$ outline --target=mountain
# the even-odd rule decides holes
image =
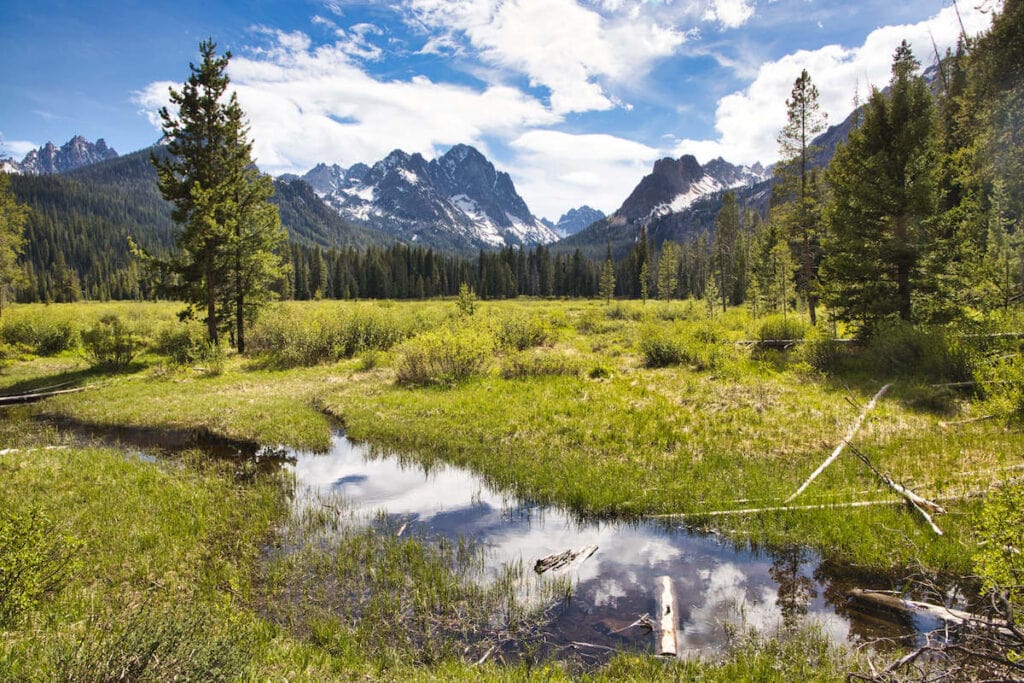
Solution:
[[[491,249],[510,245],[525,246],[554,242],[559,236],[532,214],[507,173],[499,171],[474,147],[457,144],[441,157],[428,162],[421,154],[396,150],[372,166],[360,163],[345,169],[337,165],[319,164],[302,177],[324,201],[346,219],[385,232],[405,242],[420,242],[434,247],[469,252],[482,248]]]
[[[741,204],[764,210],[770,197],[771,173],[760,165],[738,166],[719,158],[702,165],[691,155],[684,155],[678,159],[664,158],[655,162],[652,172],[643,178],[617,211],[560,242],[555,248],[560,250],[579,249],[592,258],[600,258],[606,243],[611,243],[616,258],[621,258],[631,247],[642,227],[646,227],[650,239],[656,247],[666,240],[682,241],[709,229],[713,224],[725,190],[735,191]]]
[[[0,170],[12,173],[19,173],[35,175],[66,173],[79,168],[119,157],[117,152],[107,146],[104,139],[100,138],[94,144],[81,136],[75,136],[59,148],[49,141],[43,146],[28,153],[20,163],[10,159],[2,160]]]
[[[585,205],[580,207],[571,209],[561,216],[557,223],[552,223],[549,221],[544,221],[546,225],[563,238],[578,233],[592,224],[604,218],[605,214],[601,211]]]
[[[27,273],[49,293],[59,288],[45,281],[57,278],[56,272],[66,268],[74,272],[83,293],[90,298],[120,298],[138,296],[139,265],[129,256],[128,237],[150,252],[167,253],[181,228],[170,219],[171,205],[160,196],[155,169],[150,161],[151,154],[166,154],[163,147],[153,147],[60,174],[20,174],[11,176],[11,186],[17,200],[31,207],[26,228],[26,250],[22,261]],[[390,245],[395,240],[389,235],[350,223],[326,206],[307,183],[298,178],[290,181],[276,180],[273,200],[279,207],[282,220],[292,242],[308,246],[362,248],[372,245]],[[22,300],[46,300],[45,292],[18,294]]]

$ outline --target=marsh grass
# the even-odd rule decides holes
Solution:
[[[835,446],[864,404],[884,382],[897,381],[855,440],[878,467],[930,497],[956,497],[999,481],[1001,468],[1019,463],[1021,390],[1003,378],[1018,366],[1014,350],[962,351],[941,345],[929,372],[889,375],[893,368],[876,364],[879,349],[831,348],[824,340],[814,359],[797,351],[759,359],[737,349],[734,341],[748,338],[757,324],[742,308],[709,317],[703,307],[684,303],[516,301],[476,303],[474,316],[459,316],[454,301],[425,303],[287,304],[297,315],[354,317],[360,309],[393,321],[410,336],[387,352],[364,350],[373,361],[351,360],[283,371],[232,356],[219,376],[209,377],[184,369],[157,372],[157,358],[142,356],[149,368],[127,375],[106,377],[91,391],[50,400],[37,410],[99,425],[129,424],[194,430],[265,443],[323,449],[330,439],[324,411],[341,419],[352,436],[411,453],[420,460],[440,459],[471,467],[498,486],[531,499],[557,504],[583,514],[632,516],[683,513],[680,523],[714,526],[744,543],[808,543],[824,555],[882,568],[905,565],[918,557],[935,568],[967,569],[970,555],[957,548],[974,542],[963,513],[970,504],[951,502],[952,514],[940,519],[946,538],[930,538],[900,506],[704,519],[706,511],[775,505],[787,497]],[[839,459],[797,503],[839,503],[891,496],[855,458]],[[0,386],[42,385],[68,373],[91,379],[72,356],[16,362],[0,374]],[[679,364],[647,368],[643,346],[649,335],[681,350]],[[515,329],[542,328],[542,346],[517,352],[518,343],[498,341],[498,329],[510,319]],[[993,381],[976,393],[931,386],[959,378],[964,358],[977,377]],[[942,424],[991,412],[1000,418],[948,427]],[[913,330],[896,347],[928,350]]]

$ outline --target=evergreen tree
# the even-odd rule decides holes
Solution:
[[[787,123],[778,136],[781,160],[774,171],[780,181],[772,192],[781,200],[775,214],[781,221],[794,245],[799,267],[796,278],[797,290],[806,300],[811,324],[816,324],[816,308],[818,300],[818,267],[820,259],[820,196],[817,190],[817,175],[810,162],[816,149],[812,144],[813,139],[825,129],[827,117],[820,109],[817,88],[813,84],[807,71],[803,70],[794,83],[790,98],[786,100],[787,110]]]
[[[671,299],[678,286],[678,268],[680,251],[678,245],[667,240],[662,246],[662,250],[658,261],[657,272],[657,291],[659,298],[667,302]]]
[[[4,303],[11,288],[21,280],[23,272],[17,263],[25,242],[24,233],[27,211],[25,207],[17,202],[10,188],[10,177],[4,173],[0,173],[0,315],[2,315]]]
[[[600,280],[600,296],[605,299],[607,305],[610,301],[615,291],[615,265],[612,256],[610,242],[606,243],[606,257],[601,267]]]
[[[273,185],[255,169],[243,113],[234,93],[225,99],[229,82],[226,70],[231,54],[217,55],[215,43],[209,40],[200,43],[201,64],[190,64],[191,74],[182,91],[170,89],[170,101],[179,108],[176,116],[163,107],[160,112],[169,155],[164,158],[151,157],[157,169],[161,194],[174,205],[171,217],[185,228],[177,241],[179,252],[161,266],[176,275],[175,291],[188,305],[204,307],[209,341],[216,343],[222,330],[231,326],[239,351],[244,351],[244,322],[267,296],[271,282],[281,277],[283,265],[278,253],[285,237],[276,208],[268,202]]]
[[[930,247],[929,222],[936,209],[936,170],[937,152],[932,97],[923,78],[914,74],[919,65],[905,40],[895,52],[888,94],[875,88],[864,108],[863,120],[836,153],[827,172],[833,195],[827,211],[831,235],[826,246],[827,299],[837,318],[868,328],[884,317],[897,316],[906,321],[914,320],[913,298],[924,283],[919,265]]]
[[[731,192],[726,192],[723,197],[723,204],[716,218],[713,248],[713,264],[715,272],[715,288],[721,301],[722,312],[725,311],[730,300],[730,295],[735,285],[736,274],[735,270],[738,239],[740,230],[740,218],[739,209],[735,194]]]

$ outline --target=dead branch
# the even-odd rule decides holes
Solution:
[[[31,393],[0,397],[0,407],[24,404],[36,402],[54,396],[78,392],[85,390],[90,387],[77,387],[75,388],[51,391]]]
[[[896,482],[892,478],[878,470],[865,455],[851,444],[850,449],[869,469],[894,491],[905,499],[922,516],[937,535],[943,535],[942,531],[934,522],[929,514],[944,514],[945,510],[937,504],[918,495],[912,491]]]
[[[938,424],[942,428],[946,428],[974,423],[992,419],[996,416],[992,414],[988,414],[983,416],[955,421],[946,422],[941,420]]]
[[[649,614],[645,613],[632,623],[622,628],[610,632],[610,634],[616,634],[638,627],[647,629],[653,631],[655,627],[654,623]]]
[[[848,431],[844,438],[831,454],[811,475],[784,503],[788,504],[803,492],[841,453],[846,445],[850,442],[862,425],[867,415],[875,406],[878,401],[892,385],[891,383],[883,386],[869,402]]]

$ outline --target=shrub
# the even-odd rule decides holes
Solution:
[[[988,497],[976,523],[981,542],[974,558],[984,589],[1005,591],[1011,602],[1018,609],[1024,608],[1024,555],[1021,548],[1021,530],[1024,526],[1024,485],[1018,483],[1001,486]]]
[[[645,366],[651,368],[665,367],[680,364],[688,357],[679,340],[660,330],[649,330],[642,333],[640,344],[640,350],[643,357]]]
[[[467,283],[462,283],[460,286],[456,303],[459,313],[464,316],[471,316],[475,313],[476,307],[476,296],[474,291],[469,287]]]
[[[11,320],[5,320],[0,331],[0,336],[3,342],[22,347],[38,355],[45,356],[54,355],[77,348],[80,338],[78,329],[71,321],[65,320],[22,318]]]
[[[796,316],[769,315],[763,318],[759,325],[757,335],[759,340],[763,341],[772,340],[793,340],[805,338],[810,327],[809,323]]]
[[[512,314],[501,317],[498,322],[496,330],[496,336],[498,344],[503,347],[520,351],[537,346],[549,345],[554,341],[555,331],[549,320],[543,317],[518,314]]]
[[[655,368],[683,364],[690,365],[701,371],[715,368],[721,365],[723,355],[718,343],[705,341],[716,336],[708,333],[715,327],[702,325],[686,334],[675,331],[667,331],[658,327],[648,327],[641,331],[640,350],[646,367]]]
[[[841,353],[840,345],[823,326],[810,328],[806,333],[804,343],[798,348],[796,353],[797,359],[806,363],[813,369],[823,373],[828,373],[835,370]]]
[[[868,354],[872,362],[881,373],[890,376],[920,376],[931,380],[968,381],[972,376],[971,360],[968,353],[958,341],[947,337],[941,330],[920,328],[902,321],[888,321],[875,327],[868,341]]]
[[[206,327],[196,322],[187,322],[183,324],[171,325],[164,327],[158,331],[156,340],[155,351],[162,355],[168,356],[173,364],[181,366],[190,366],[198,363],[215,364],[222,362],[224,355],[223,349],[213,344],[208,340]]]
[[[418,335],[402,344],[395,352],[396,379],[400,384],[417,385],[436,383],[448,384],[460,382],[483,371],[492,356],[494,342],[488,335],[475,328],[451,328],[445,327]]]
[[[96,366],[118,369],[127,367],[142,348],[142,340],[119,315],[104,315],[99,321],[82,335],[83,347],[87,358]]]
[[[644,312],[643,308],[624,302],[616,302],[614,305],[607,307],[605,314],[608,319],[615,320],[625,320],[640,321],[644,316]]]
[[[370,350],[385,351],[409,335],[409,327],[400,323],[393,312],[375,308],[362,308],[336,316],[319,315],[301,318],[290,315],[283,309],[262,317],[251,330],[247,347],[247,353],[266,358],[279,365],[287,367],[309,366],[351,357]]]
[[[501,368],[500,374],[503,379],[519,379],[542,376],[572,376],[579,375],[581,371],[580,363],[576,359],[561,353],[549,353],[518,353],[506,358]]]
[[[63,583],[66,575],[74,565],[72,559],[79,543],[74,539],[56,532],[54,523],[41,513],[15,514],[0,511],[0,628],[8,627],[16,622],[22,614],[31,610],[48,594],[57,590]]]

